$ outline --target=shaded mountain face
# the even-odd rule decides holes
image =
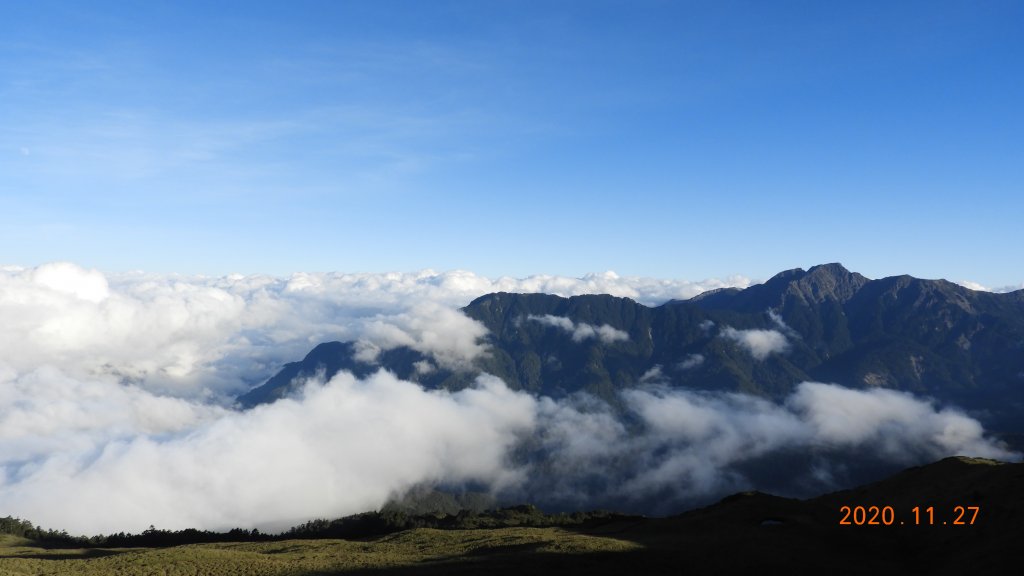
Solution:
[[[289,364],[266,383],[238,399],[245,408],[289,395],[306,378],[321,374],[328,379],[343,369],[362,377],[382,367],[427,387],[455,389],[467,386],[483,371],[499,377],[511,388],[556,398],[587,391],[615,405],[620,390],[647,384],[698,390],[744,392],[780,400],[802,381],[823,381],[854,388],[880,387],[911,392],[965,408],[994,431],[1024,433],[1024,291],[1002,294],[976,292],[943,280],[924,280],[903,276],[872,280],[834,264],[784,271],[762,284],[747,288],[712,291],[689,300],[648,307],[628,299],[604,295],[565,297],[541,294],[490,293],[471,302],[462,312],[488,328],[489,353],[478,357],[468,370],[424,369],[428,357],[405,346],[382,352],[374,362],[359,361],[353,343],[321,343],[302,361]]]

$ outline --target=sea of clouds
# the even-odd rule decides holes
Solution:
[[[798,452],[803,459],[789,486],[796,492],[828,488],[843,480],[846,455],[868,452],[883,462],[914,463],[954,454],[1016,458],[986,436],[978,422],[953,409],[889,390],[855,391],[824,383],[803,383],[782,404],[737,394],[710,394],[671,389],[654,371],[644,387],[624,392],[616,409],[586,395],[555,401],[509,390],[500,380],[484,374],[473,387],[457,392],[427,390],[382,371],[361,381],[344,372],[327,382],[311,380],[299,395],[247,411],[234,409],[232,400],[324,340],[354,340],[367,361],[384,349],[408,345],[430,356],[439,365],[457,369],[486,351],[485,328],[457,311],[474,298],[489,292],[608,293],[654,304],[716,288],[751,284],[745,277],[698,282],[624,278],[608,273],[572,278],[548,276],[490,279],[464,271],[375,274],[296,274],[287,278],[235,275],[216,278],[135,274],[105,275],[67,262],[31,268],[0,268],[0,512],[80,535],[142,530],[151,525],[166,529],[252,527],[277,531],[313,518],[340,516],[374,509],[415,486],[481,487],[506,500],[527,499],[564,507],[618,506],[649,510],[654,500],[663,512],[759,484],[759,462]],[[783,332],[723,330],[755,356],[786,352]],[[554,317],[536,317],[579,341],[622,338],[613,328],[574,324]],[[683,370],[706,361],[693,356]]]

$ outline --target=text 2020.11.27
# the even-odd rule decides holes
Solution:
[[[973,525],[978,518],[980,510],[980,506],[954,506],[950,514],[943,516],[941,511],[937,514],[935,507],[931,506],[926,507],[914,506],[906,516],[897,517],[897,512],[893,506],[844,506],[840,507],[839,525],[871,526],[876,525],[892,526],[896,525]]]

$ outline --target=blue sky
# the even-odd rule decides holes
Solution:
[[[946,2],[380,1],[360,2],[37,2],[0,4],[0,264],[31,266],[62,259],[108,271],[141,270],[203,274],[467,269],[484,275],[581,274],[609,269],[625,275],[700,279],[740,274],[763,279],[783,269],[839,261],[871,278],[903,273],[1001,286],[1024,282],[1019,221],[1024,214],[1024,4],[1016,2]]]

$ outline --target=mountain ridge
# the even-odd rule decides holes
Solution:
[[[265,384],[238,398],[241,406],[250,407],[294,392],[296,379],[308,378],[321,370],[327,379],[343,369],[363,377],[381,367],[430,388],[458,389],[469,385],[483,371],[499,377],[512,389],[557,398],[583,391],[613,402],[619,391],[657,380],[668,387],[697,390],[743,392],[780,400],[802,381],[823,381],[858,389],[885,388],[926,395],[943,404],[962,406],[998,429],[1021,433],[1024,420],[1024,290],[1002,294],[978,292],[944,280],[923,280],[904,275],[871,280],[836,263],[782,271],[764,283],[745,288],[710,291],[688,300],[673,300],[650,308],[627,298],[608,295],[559,296],[548,294],[489,293],[474,299],[460,311],[486,327],[488,352],[476,358],[469,370],[437,369],[425,374],[415,366],[430,357],[407,346],[383,351],[375,364],[358,361],[352,344],[336,347],[330,360],[312,352],[302,361],[288,365]]]

